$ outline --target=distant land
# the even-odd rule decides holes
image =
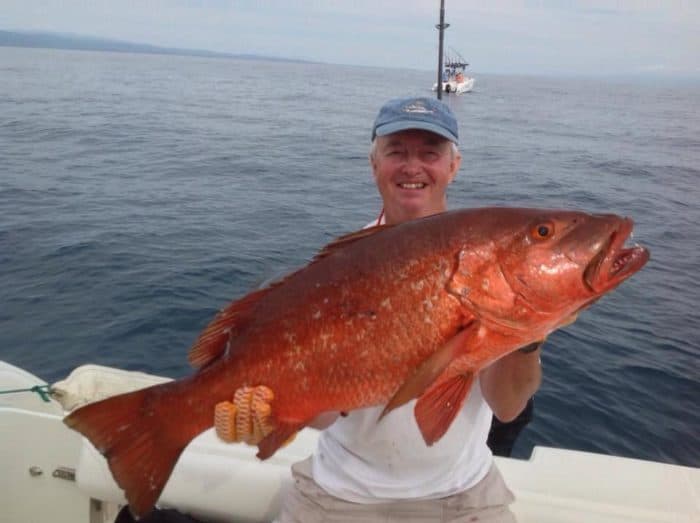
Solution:
[[[12,31],[0,30],[0,47],[50,48],[55,49],[77,50],[132,53],[157,54],[215,58],[229,58],[285,62],[312,63],[305,60],[250,54],[237,54],[217,52],[203,50],[162,47],[152,45],[78,35],[47,32],[23,31]]]

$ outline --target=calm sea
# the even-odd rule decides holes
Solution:
[[[31,371],[51,383],[87,361],[178,377],[187,374],[186,349],[219,308],[265,280],[301,264],[332,238],[360,227],[377,215],[380,206],[367,163],[370,127],[378,107],[388,98],[407,95],[429,95],[434,74],[420,71],[180,57],[0,48],[0,358]],[[464,165],[450,193],[451,208],[487,205],[545,206],[620,213],[636,219],[635,240],[651,248],[652,260],[642,272],[582,315],[577,323],[551,336],[543,355],[545,380],[536,400],[536,417],[517,443],[516,454],[526,457],[535,443],[700,466],[700,85],[688,84],[478,75],[474,93],[446,99],[460,120]]]

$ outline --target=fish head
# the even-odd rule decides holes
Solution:
[[[633,230],[633,223],[631,219],[611,214],[600,215],[562,211],[552,211],[537,214],[526,222],[511,250],[511,255],[504,265],[505,274],[512,274],[510,281],[515,292],[536,311],[549,312],[566,311],[574,313],[618,286],[642,268],[649,259],[649,251],[638,245],[627,247],[625,245]]]
[[[649,259],[649,251],[640,245],[625,246],[632,232],[633,223],[631,219],[611,214],[591,214],[569,211],[551,211],[531,209],[505,209],[502,219],[496,218],[491,233],[496,245],[494,253],[505,284],[499,288],[509,288],[508,310],[501,306],[498,311],[507,321],[531,328],[535,322],[546,322],[554,329],[572,321],[578,312],[626,280],[642,268]]]

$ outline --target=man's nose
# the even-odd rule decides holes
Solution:
[[[422,163],[417,155],[411,155],[409,154],[406,159],[404,166],[404,170],[408,175],[414,176],[420,173],[422,169]]]

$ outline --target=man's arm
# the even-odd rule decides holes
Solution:
[[[545,342],[538,342],[535,350],[528,352],[521,350],[516,351],[500,359],[480,372],[480,382],[482,393],[497,419],[503,422],[509,422],[516,418],[525,407],[528,401],[540,387],[542,376],[540,361],[541,346]]]

